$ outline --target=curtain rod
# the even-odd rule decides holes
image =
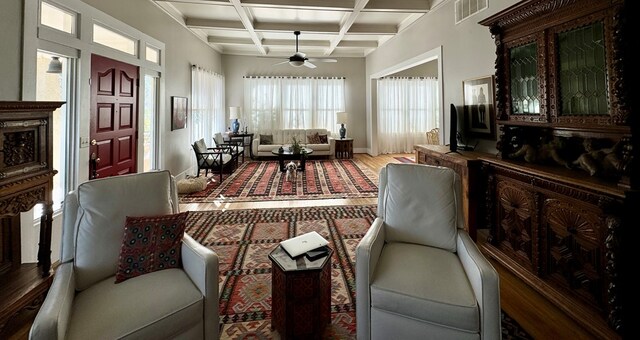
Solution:
[[[302,79],[346,79],[346,77],[322,77],[302,76],[243,76],[243,78],[254,79],[252,78],[260,79],[258,78],[262,78],[287,79],[293,79],[297,78]]]
[[[378,79],[437,79],[437,77],[382,77]]]
[[[216,72],[197,65],[198,64],[191,64],[191,68],[194,69],[194,68],[202,70],[207,72],[212,73],[215,75],[224,77],[224,75]]]

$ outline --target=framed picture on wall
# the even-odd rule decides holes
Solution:
[[[494,75],[482,77],[463,81],[463,105],[465,121],[465,129],[468,136],[480,138],[495,139],[496,135],[495,121],[496,117],[495,110],[495,88]]]
[[[183,129],[186,125],[187,113],[187,97],[171,96],[171,105],[172,123],[171,130]]]

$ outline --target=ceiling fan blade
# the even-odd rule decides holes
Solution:
[[[285,61],[284,61],[271,65],[274,66],[275,66],[288,63],[290,62],[287,60]]]
[[[316,68],[316,66],[308,61],[305,61],[303,65],[307,67],[312,69]]]
[[[312,58],[307,59],[310,61],[319,62],[327,62],[332,63],[337,62],[337,59],[326,59]]]

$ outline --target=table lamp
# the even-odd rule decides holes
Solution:
[[[236,134],[240,131],[239,130],[240,125],[238,121],[240,113],[240,107],[229,107],[229,119],[232,120],[231,126],[232,130],[232,133]]]
[[[347,121],[347,112],[337,112],[336,115],[336,119],[338,124],[341,124],[340,131],[339,129],[341,139],[344,139],[346,135],[346,131],[345,124]]]

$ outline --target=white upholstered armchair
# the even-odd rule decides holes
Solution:
[[[460,180],[458,175],[452,170],[447,168],[412,164],[389,164],[380,171],[378,206],[378,217],[356,249],[356,295],[357,339],[483,339],[492,340],[501,338],[499,287],[498,274],[482,254],[463,227]]]
[[[218,256],[211,250],[201,245],[185,234],[182,240],[181,255],[182,265],[177,268],[165,269],[134,277],[117,284],[115,278],[123,235],[126,216],[154,216],[178,213],[178,202],[175,181],[168,171],[160,171],[113,177],[86,182],[67,195],[64,202],[61,262],[55,273],[53,283],[31,329],[30,339],[217,339],[219,330],[218,301]]]

